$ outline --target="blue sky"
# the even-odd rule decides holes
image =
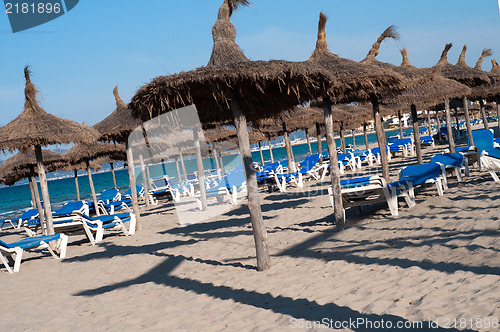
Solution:
[[[41,92],[40,99],[45,110],[58,116],[93,125],[111,113],[115,107],[112,89],[117,84],[123,99],[128,102],[138,88],[154,77],[188,70],[205,65],[210,57],[212,43],[211,28],[217,17],[217,10],[223,0],[166,1],[162,0],[82,0],[74,9],[56,20],[30,30],[13,34],[3,7],[0,13],[0,38],[2,42],[0,82],[0,125],[5,125],[22,111],[24,81],[22,69],[27,64],[32,66],[33,80]],[[255,60],[282,59],[301,61],[308,58],[315,46],[318,15],[322,10],[330,17],[327,26],[327,41],[331,51],[347,58],[362,60],[377,37],[388,25],[396,25],[402,37],[399,41],[384,42],[380,50],[379,60],[400,64],[399,48],[407,46],[411,63],[417,66],[429,67],[437,62],[445,43],[452,42],[454,46],[449,53],[450,62],[455,63],[463,44],[469,45],[466,60],[470,66],[474,65],[483,48],[491,48],[495,57],[500,61],[500,17],[496,0],[378,0],[253,0],[251,7],[244,7],[234,14],[232,20],[238,32],[237,42],[249,58]],[[483,69],[489,70],[491,66],[488,58],[483,65]]]

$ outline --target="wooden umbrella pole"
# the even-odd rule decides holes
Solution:
[[[182,171],[183,173],[184,180],[186,183],[188,182],[186,170],[184,162],[183,155],[182,151],[179,151],[179,155],[181,164]]]
[[[222,174],[220,175],[224,176],[225,172],[225,171],[222,155],[222,151],[219,151],[220,165]],[[271,155],[272,157],[272,154]]]
[[[331,183],[333,191],[334,213],[335,222],[337,231],[343,230],[345,225],[345,220],[342,199],[340,180],[340,172],[338,162],[336,147],[333,130],[332,105],[330,98],[327,95],[323,100],[325,123],[327,146],[330,158],[330,173]]]
[[[80,195],[78,179],[78,172],[76,168],[74,171],[75,182],[75,186],[77,197],[77,201],[80,201]]]
[[[132,150],[127,140],[126,145],[127,162],[128,168],[129,180],[131,192],[131,197],[133,212],[135,214],[136,222],[136,230],[142,230],[142,224],[138,202],[137,192],[134,163]]]
[[[428,126],[428,135],[432,137],[432,129],[430,113],[428,110],[426,111]]]
[[[148,188],[151,188],[151,184],[152,182],[150,174],[150,165],[148,164],[146,164],[146,172],[147,178]]]
[[[263,153],[261,145],[261,144],[260,140],[258,143],[260,155],[262,166],[265,166],[264,157],[263,158]]]
[[[499,136],[500,136],[500,96],[496,96],[496,102],[497,118],[497,124]]]
[[[355,130],[354,129],[350,130],[352,131],[352,138],[353,144],[353,148],[356,149],[355,133]]]
[[[218,157],[217,152],[217,150],[213,144],[212,145],[212,153],[215,160],[216,170],[217,168],[218,178],[220,179],[222,174],[221,171]]]
[[[114,168],[113,162],[111,162],[110,165],[111,170],[113,179],[114,187],[114,189],[117,189],[117,185],[115,173]]]
[[[479,100],[480,106],[481,116],[482,116],[484,127],[485,129],[489,129],[489,126],[485,110],[484,105],[483,99],[481,99]],[[470,144],[471,146],[474,144]]]
[[[416,107],[413,103],[410,107],[411,107],[411,113],[413,125],[414,137],[414,142],[416,149],[417,158],[418,164],[423,164],[423,160],[422,151],[420,143],[420,137]]]
[[[307,127],[305,130],[306,139],[309,151],[309,155],[312,155],[312,150],[310,140],[308,129]]]
[[[248,199],[248,206],[250,213],[250,217],[254,235],[254,240],[256,249],[257,267],[259,271],[263,271],[269,269],[271,265],[270,260],[267,243],[267,232],[263,220],[259,195],[256,177],[256,172],[252,164],[252,159],[247,128],[247,123],[246,118],[240,107],[239,101],[235,98],[231,98],[231,108],[233,112],[234,121],[237,133],[240,151],[242,156],[246,176]]]
[[[30,183],[32,184],[32,188],[34,196],[34,203],[36,208],[37,208],[39,215],[40,224],[42,229],[42,234],[47,234],[47,229],[45,220],[43,207],[42,207],[38,190],[38,187],[35,175],[34,166],[30,166]]]
[[[41,145],[35,145],[35,151],[37,167],[42,195],[43,205],[45,215],[47,235],[53,235],[54,231],[52,213],[49,194],[44,164],[43,163],[43,158],[42,154]]]
[[[374,114],[375,127],[377,138],[378,143],[380,150],[381,161],[382,167],[382,174],[386,181],[389,181],[390,177],[388,159],[386,147],[386,140],[384,131],[382,125],[382,121],[379,107],[379,103],[378,98],[374,96],[372,98],[373,116]]]
[[[146,209],[148,209],[150,204],[149,199],[148,191],[148,187],[146,171],[144,162],[142,154],[139,154],[139,158],[141,170],[142,179],[143,183],[144,193],[144,198],[146,206]]]
[[[36,208],[36,202],[34,192],[33,182],[31,176],[31,169],[30,171],[30,177],[28,178],[29,182],[29,186],[31,198],[31,203],[32,207]]]
[[[439,114],[439,111],[436,111],[436,115],[437,131],[438,139],[440,144],[442,143],[441,130],[441,126]]]
[[[363,124],[363,129],[365,144],[365,148],[368,149],[369,149],[368,135],[367,132],[367,124]]]
[[[283,130],[284,134],[283,135],[285,144],[285,148],[287,156],[288,166],[288,172],[295,172],[292,159],[291,154],[291,146],[290,141],[288,137],[288,133],[286,130],[286,125],[283,121],[282,127],[283,125]]]
[[[90,165],[89,159],[85,161],[88,175],[89,183],[91,191],[95,209],[96,215],[100,215],[97,202],[96,194],[93,182],[91,170]]]
[[[177,172],[178,177],[178,181],[181,182],[182,182],[181,174],[180,169],[179,162],[179,158],[177,157],[176,156],[175,160]]]
[[[272,150],[272,146],[271,139],[270,135],[268,135],[269,149],[269,151],[271,159],[271,163],[274,163],[274,158]]]
[[[470,122],[470,120],[468,108],[468,99],[465,95],[463,98],[463,102],[464,114],[467,131],[468,138],[469,140],[469,144],[470,146],[474,146],[473,138],[472,133],[472,126]]]
[[[459,119],[458,113],[458,109],[456,107],[455,111],[456,127],[458,133],[460,132]]]
[[[403,123],[401,113],[402,112],[398,111],[398,118],[399,124],[400,138],[403,138]]]
[[[346,153],[346,145],[344,131],[343,127],[343,123],[341,120],[340,127],[340,134],[341,148],[343,153]]]
[[[453,153],[455,152],[455,146],[451,122],[451,116],[450,112],[449,99],[447,98],[446,97],[444,101],[445,109],[446,123],[448,140],[450,152]]]
[[[320,125],[317,121],[316,123],[316,127],[317,145],[317,149],[320,156],[320,161],[318,162],[322,163],[323,159],[322,154],[322,145],[320,129]]]
[[[201,198],[202,210],[206,210],[207,208],[206,192],[205,183],[205,176],[202,157],[199,136],[198,128],[194,128],[193,132],[196,157],[198,173],[198,178]]]
[[[165,163],[164,159],[161,159],[162,171],[163,176],[167,175],[165,164]],[[178,164],[177,156],[176,159],[177,169],[179,170],[178,166],[177,162]],[[180,180],[180,174],[178,171],[179,177],[179,182]]]

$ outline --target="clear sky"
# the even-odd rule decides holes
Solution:
[[[4,7],[0,4],[0,36],[2,48],[0,55],[0,125],[5,125],[22,111],[24,101],[23,92],[24,85],[23,66],[30,64],[33,72],[32,79],[41,92],[40,99],[45,110],[58,116],[93,125],[111,113],[115,107],[112,89],[116,84],[124,101],[128,102],[138,88],[154,77],[188,70],[205,65],[210,57],[212,43],[211,28],[216,19],[221,0],[198,0],[184,1],[162,0],[82,0],[74,9],[56,20],[23,32],[12,34]],[[251,7],[243,7],[233,15],[232,21],[238,32],[236,41],[251,60],[283,59],[300,61],[308,58],[315,46],[319,12],[324,11],[329,17],[326,29],[330,51],[347,58],[362,60],[380,33],[390,25],[396,25],[401,36],[399,41],[383,42],[378,60],[399,64],[401,60],[398,50],[404,46],[408,48],[410,61],[417,66],[430,67],[437,62],[445,43],[452,42],[454,46],[449,53],[449,61],[455,64],[463,44],[469,45],[466,60],[470,67],[474,65],[483,48],[491,48],[495,57],[500,61],[500,20],[497,0],[253,0]],[[489,70],[491,66],[488,58],[483,64],[483,69]]]

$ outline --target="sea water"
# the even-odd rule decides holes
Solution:
[[[0,186],[0,220],[18,217],[25,211],[31,207],[31,198],[28,181],[24,179],[12,186]],[[77,199],[76,192],[74,173],[70,172],[59,171],[56,179],[53,174],[48,174],[48,185],[51,204],[54,210],[66,203]],[[166,175],[174,181],[178,181],[177,169],[175,161],[171,161],[148,166],[152,180]],[[105,189],[114,188],[113,180],[109,165],[103,165],[103,171],[91,173],[97,196]],[[127,169],[123,167],[123,162],[117,162],[115,166],[115,175],[118,188],[123,195],[129,187],[129,178]],[[78,171],[78,181],[80,192],[80,199],[88,201],[92,201],[92,196],[87,173],[83,171]],[[309,153],[308,145],[304,143],[291,146],[296,163],[302,161]],[[224,168],[229,171],[242,161],[238,154],[223,156]],[[184,161],[187,173],[191,173],[197,170],[195,156],[185,156]],[[287,159],[285,147],[277,147],[272,149],[274,160],[278,161]],[[217,166],[212,158],[205,158],[204,163],[204,169],[213,169]],[[136,183],[142,184],[142,175],[140,167],[135,166]],[[364,135],[356,136],[356,147],[364,147]],[[261,165],[260,151],[252,151],[252,159]],[[263,149],[264,162],[268,164],[271,160],[269,149]],[[376,141],[376,134],[368,134],[369,143],[373,148]],[[305,138],[303,131],[290,135],[290,139]],[[311,142],[312,153],[317,153],[317,142]],[[385,132],[387,136],[399,134],[398,130]],[[346,145],[352,144],[352,136],[346,136]],[[325,141],[321,144],[324,152],[327,148]],[[273,145],[282,141],[282,137],[277,141],[273,141]],[[340,147],[340,140],[336,138],[336,144]],[[405,134],[409,133],[410,129],[406,129]]]

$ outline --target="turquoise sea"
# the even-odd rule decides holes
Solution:
[[[26,179],[11,186],[0,186],[0,220],[14,218],[31,207],[31,198],[28,183]],[[51,205],[56,208],[69,201],[76,200],[75,182],[73,172],[60,172],[57,179],[49,179],[48,183]],[[105,189],[113,188],[112,174],[109,170],[109,165],[102,165],[104,171],[92,174],[97,196]],[[177,180],[177,170],[175,162],[167,162],[150,166],[150,178],[156,178],[167,175],[175,181]],[[124,194],[129,184],[127,169],[123,167],[123,163],[115,163],[115,171],[118,189]],[[80,170],[78,179],[81,199],[91,201],[91,192],[87,173]],[[310,153],[307,144],[292,145],[296,162],[303,160]],[[240,162],[240,155],[229,155],[223,157],[225,168],[230,169]],[[196,161],[194,156],[185,156],[185,163],[188,174],[196,170]],[[284,146],[279,148],[273,148],[273,156],[276,161],[287,159]],[[203,161],[205,169],[216,168],[213,159],[208,158]],[[359,148],[364,146],[364,136],[356,136],[356,144]],[[260,152],[254,151],[252,155],[254,162],[261,163]],[[290,135],[291,140],[305,137],[303,132],[297,132]],[[142,176],[140,168],[136,167],[136,177],[137,183],[142,183]],[[263,155],[266,163],[270,162],[269,150],[264,150]],[[368,134],[370,144],[377,142],[375,134]],[[388,136],[398,134],[398,130],[385,132]],[[313,141],[312,146],[313,153],[317,152],[317,143]],[[346,144],[352,144],[352,136],[347,136]],[[323,140],[323,150],[326,150],[326,145]],[[273,145],[283,140],[273,141]],[[337,146],[340,146],[340,142],[337,138]]]

